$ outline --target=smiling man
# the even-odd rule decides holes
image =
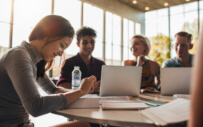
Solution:
[[[82,73],[82,78],[88,77],[92,75],[96,76],[97,80],[97,81],[94,85],[94,92],[99,92],[100,85],[101,69],[102,65],[106,65],[105,64],[104,62],[93,57],[92,58],[92,53],[94,49],[95,45],[95,41],[96,33],[92,28],[87,27],[83,27],[77,31],[77,45],[79,48],[79,52],[77,55],[70,58],[65,61],[65,64],[61,70],[61,73],[60,78],[57,83],[57,86],[65,87],[66,88],[71,89],[72,72],[74,68],[74,66],[79,66]]]
[[[176,54],[177,56],[173,58],[167,60],[163,62],[162,67],[192,67],[192,61],[193,55],[189,53],[189,50],[193,48],[193,44],[191,43],[192,37],[192,35],[186,32],[178,32],[175,36],[175,43],[173,44],[174,50],[175,48]]]

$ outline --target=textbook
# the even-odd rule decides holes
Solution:
[[[189,117],[190,101],[191,100],[183,99],[178,99],[171,102],[158,107],[154,107],[143,110],[140,111],[142,115],[152,121],[155,125],[160,126],[164,126],[170,124],[174,124],[183,122],[187,121]]]
[[[148,106],[144,103],[140,103],[130,102],[102,102],[101,106],[103,110],[104,109],[111,109],[122,110],[126,109],[124,110],[129,109],[144,109],[150,107]]]

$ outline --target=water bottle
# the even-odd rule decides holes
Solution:
[[[81,76],[82,74],[79,68],[79,66],[74,66],[74,70],[72,72],[72,90],[75,90],[79,88],[81,80]]]

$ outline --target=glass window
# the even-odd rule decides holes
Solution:
[[[78,0],[55,0],[54,3],[54,14],[59,15],[65,18],[70,21],[70,22],[76,32],[81,26],[81,2]],[[74,38],[71,44],[65,51],[65,57],[68,58],[72,56],[77,54],[79,51],[79,49],[77,45],[77,42],[76,38]],[[53,77],[57,80],[60,74],[60,68],[57,68],[60,62],[60,57],[56,57],[55,60],[55,68],[53,70]]]
[[[32,29],[37,23],[42,18],[47,15],[51,14],[51,1],[49,0],[42,0],[44,1],[38,0],[16,0],[18,1],[14,1],[14,18],[13,35],[13,47],[22,44],[20,43],[24,40],[28,41],[28,37]]]
[[[0,31],[1,35],[0,40],[0,58],[2,56],[5,51],[9,48],[9,34],[10,24],[6,23],[1,23],[0,21]]]
[[[1,35],[0,40],[0,57],[2,56],[5,51],[9,48],[9,36],[10,24],[11,8],[11,0],[0,0],[0,31]]]
[[[11,0],[0,0],[0,22],[8,22],[6,23],[10,22],[11,12]]]
[[[128,60],[129,58],[129,33],[128,28],[129,24],[128,26],[128,20],[124,18],[123,21],[123,60]]]
[[[145,15],[145,34],[146,36],[152,38],[150,37],[156,36],[157,32],[157,12],[156,11],[152,11],[150,12],[146,12]]]
[[[97,35],[96,39],[95,48],[93,54],[93,56],[98,57],[96,58],[102,59],[103,51],[103,13],[104,13],[102,9],[96,7],[86,3],[84,3],[84,10],[83,14],[84,12],[83,19],[83,26],[87,26],[93,28],[95,31],[96,29]]]
[[[55,0],[54,3],[54,14],[62,16],[68,20],[69,20],[73,27],[76,32],[81,26],[81,2],[77,0]],[[65,50],[66,56],[67,58],[67,55],[76,55],[78,53],[79,49],[76,44],[77,42],[76,38],[74,38],[71,45]]]
[[[177,6],[170,7],[170,11],[171,15],[173,15],[183,13],[183,8],[184,10],[183,5],[179,5]]]
[[[123,53],[124,53],[123,56],[123,60],[133,59],[131,58],[133,58],[133,54],[132,56],[130,49],[131,45],[130,43],[131,39],[135,34],[135,30],[136,26],[134,25],[136,25],[133,21],[125,19],[124,18],[124,23],[123,28],[124,26],[123,31],[124,29],[123,34],[123,44],[124,42]]]
[[[157,10],[157,16],[159,17],[168,16],[168,8],[163,8],[165,9],[161,9]]]
[[[139,23],[134,24],[136,25],[136,32],[134,33],[138,34],[141,34],[141,24]]]
[[[202,9],[203,9],[203,0],[200,0],[199,3],[199,8]]]
[[[113,59],[116,60],[121,60],[121,17],[117,15],[113,15]]]
[[[141,34],[141,27],[140,23],[134,23],[134,22],[129,20],[129,39],[128,44],[129,42],[129,49],[128,47],[129,53],[128,51],[129,55],[129,59],[133,59],[134,57],[131,52],[130,49],[131,45],[131,41],[130,43],[132,37],[136,34]]]
[[[193,11],[197,11],[198,5],[198,3],[196,2],[192,2],[190,3],[184,4],[184,11],[186,12]]]
[[[105,51],[106,49],[105,54],[106,61],[105,59],[106,64],[111,64],[111,61],[113,57],[112,55],[112,51],[113,35],[113,31],[112,33],[113,29],[112,26],[113,22],[112,17],[114,16],[112,16],[113,14],[109,12],[106,12],[106,17],[105,24],[106,22],[105,35]]]
[[[157,19],[157,34],[160,34],[165,36],[169,36],[169,31],[168,16],[168,9],[167,8],[163,9],[157,10],[157,16],[158,14]]]
[[[192,42],[194,45],[192,49],[191,48],[190,53],[194,54],[195,52],[196,45],[198,40],[197,41],[198,35],[198,16],[197,9],[196,11],[192,11],[187,13],[185,13],[185,21],[183,27],[183,29],[182,30],[187,32],[191,34],[192,34],[193,38]]]
[[[105,31],[106,37],[105,44],[106,53],[105,51],[106,64],[121,65],[121,17],[117,15],[113,14],[109,12],[106,12],[106,27]]]

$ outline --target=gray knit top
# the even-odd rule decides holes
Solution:
[[[24,42],[19,46],[11,49],[6,52],[0,59],[0,125],[1,127],[5,126],[14,127],[21,123],[25,123],[29,122],[29,114],[35,117],[41,115],[57,110],[62,109],[67,107],[67,101],[66,97],[62,94],[49,94],[55,92],[56,87],[53,83],[48,77],[47,75],[43,78],[38,79],[38,83],[36,80],[37,76],[37,63],[43,59],[40,53],[30,44],[26,42]],[[38,85],[50,95],[45,96],[41,96],[38,90],[36,85]]]

